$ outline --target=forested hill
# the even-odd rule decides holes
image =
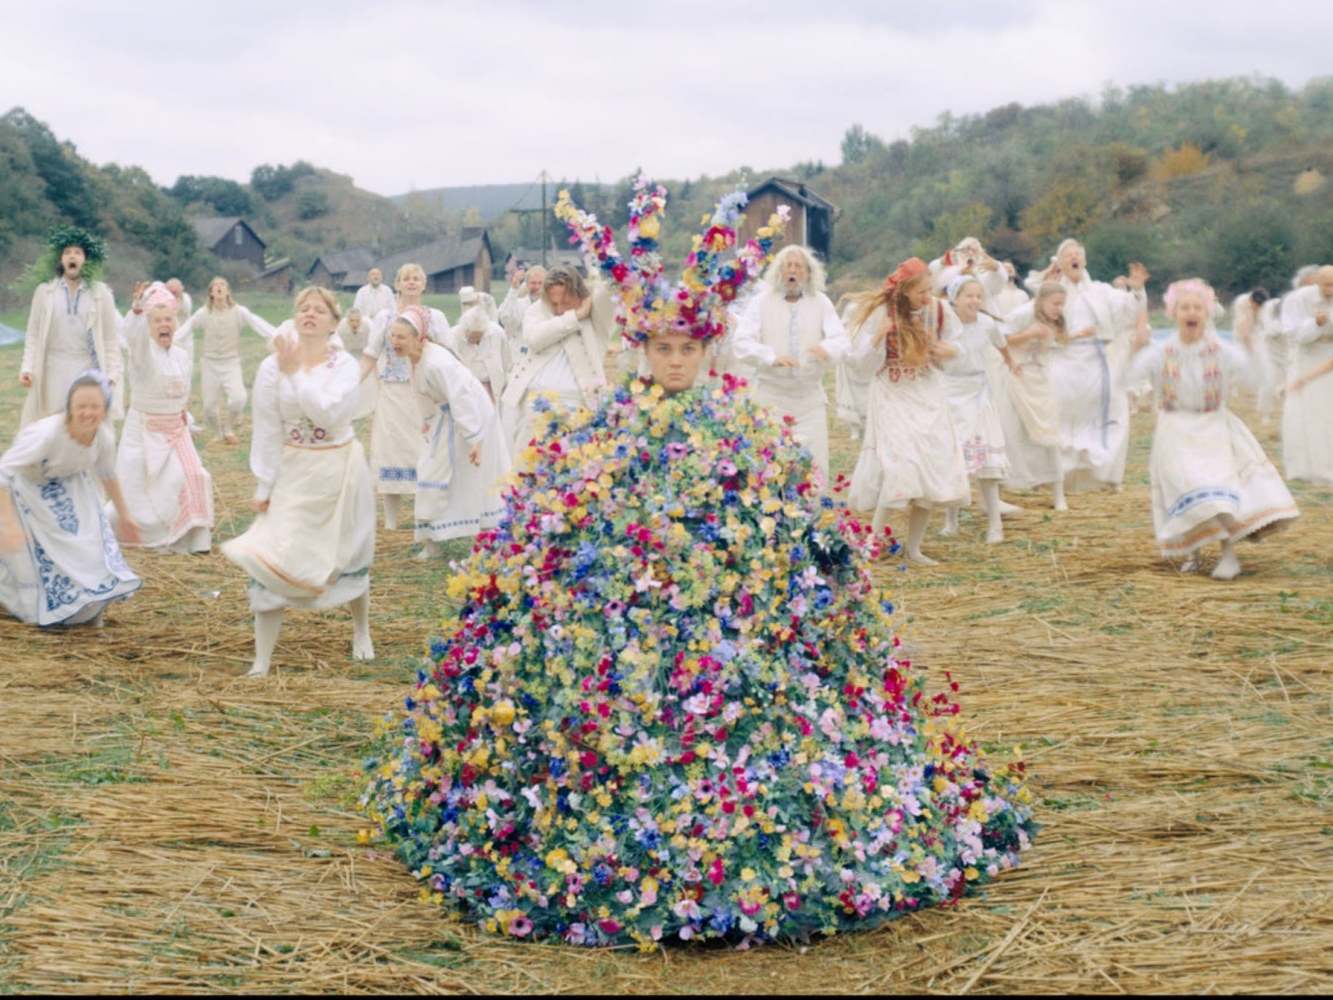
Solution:
[[[983,114],[941,118],[891,142],[854,125],[847,129],[838,166],[812,162],[766,168],[740,167],[723,177],[664,180],[672,196],[663,247],[669,257],[684,257],[695,221],[725,192],[775,174],[800,178],[839,207],[830,268],[838,290],[878,280],[906,255],[936,256],[964,235],[977,235],[996,254],[1024,268],[1044,260],[1065,235],[1084,239],[1095,276],[1120,274],[1130,258],[1142,259],[1153,273],[1153,285],[1184,275],[1202,275],[1229,293],[1262,284],[1278,288],[1302,262],[1333,261],[1333,78],[1318,79],[1297,90],[1262,78],[1236,78],[1182,85],[1109,88],[1095,99],[1075,98],[1040,106],[1004,105]],[[291,257],[302,274],[316,254],[367,242],[391,253],[486,214],[456,187],[457,198],[409,196],[394,201],[354,187],[351,178],[305,163],[256,166],[247,185],[216,177],[184,177],[162,189],[138,166],[93,165],[21,108],[0,117],[0,288],[14,299],[13,281],[36,252],[46,228],[61,220],[95,227],[112,243],[110,278],[119,285],[148,274],[179,274],[195,288],[215,266],[198,245],[188,215],[243,215],[255,222],[272,255]],[[631,177],[610,185],[565,181],[577,201],[622,226]],[[541,225],[534,214],[487,219],[496,250],[534,245]]]

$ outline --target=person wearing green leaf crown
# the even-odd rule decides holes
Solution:
[[[110,288],[97,279],[106,255],[103,242],[90,232],[75,226],[61,226],[49,232],[46,252],[33,267],[41,281],[33,293],[19,378],[20,384],[28,391],[21,411],[20,426],[64,411],[68,391],[75,378],[87,370],[102,370],[114,390],[110,416],[119,420],[123,413],[123,398],[120,389],[123,362],[119,348],[119,318]]]
[[[630,207],[631,255],[621,258],[609,230],[562,198],[556,209],[616,291],[619,329],[645,352],[650,373],[612,386],[595,408],[539,410],[528,462],[506,495],[506,512],[447,583],[455,602],[403,708],[388,717],[362,806],[420,883],[420,894],[497,934],[588,946],[719,938],[741,943],[863,928],[958,897],[1016,864],[1034,829],[1020,764],[992,766],[962,730],[949,692],[928,696],[923,669],[903,659],[891,626],[892,603],[872,582],[866,563],[876,539],[832,499],[819,497],[809,451],[733,377],[700,379],[735,292],[761,270],[781,220],[775,217],[744,248],[735,246],[743,193],[724,199],[674,287],[665,280],[653,240],[666,192],[641,181]]]

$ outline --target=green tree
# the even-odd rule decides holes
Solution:
[[[318,190],[305,190],[298,195],[296,203],[298,217],[303,220],[311,220],[328,214],[331,209],[330,199],[325,192]]]

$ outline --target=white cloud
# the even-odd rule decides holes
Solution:
[[[47,122],[94,160],[141,164],[162,184],[186,172],[246,179],[255,164],[303,159],[352,175],[363,187],[390,194],[416,187],[529,179],[544,167],[557,176],[614,179],[641,165],[662,177],[716,173],[741,165],[773,168],[809,158],[837,162],[841,135],[852,121],[891,139],[946,112],[973,113],[1012,101],[1029,104],[1097,93],[1103,85],[1178,81],[1259,72],[1295,85],[1328,70],[1324,40],[1333,32],[1333,6],[1271,2],[1257,15],[1249,4],[1025,0],[969,6],[938,15],[921,3],[689,2],[661,6],[653,21],[619,3],[495,3],[285,4],[244,0],[206,5],[147,4],[131,15],[94,5],[16,11],[7,15],[7,58],[0,70],[0,94]]]

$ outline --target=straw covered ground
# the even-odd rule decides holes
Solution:
[[[1072,496],[1072,513],[1053,517],[1040,495],[1013,497],[1029,509],[1008,523],[1008,543],[987,549],[978,517],[965,515],[961,538],[926,547],[947,561],[932,569],[888,570],[917,659],[960,680],[972,733],[1000,754],[1020,745],[1031,766],[1043,829],[1023,868],[954,908],[923,912],[867,934],[741,952],[676,946],[652,955],[501,942],[418,902],[416,881],[382,850],[357,844],[359,764],[375,719],[405,693],[417,655],[438,617],[446,567],[408,562],[408,535],[381,533],[371,595],[378,662],[349,662],[350,623],[344,613],[289,615],[272,680],[242,680],[252,648],[244,580],[221,558],[131,554],[147,584],[132,601],[112,608],[103,631],[40,632],[0,617],[0,991],[674,991],[1313,992],[1333,988],[1333,728],[1333,498],[1328,490],[1298,489],[1304,515],[1294,529],[1241,550],[1246,573],[1230,585],[1180,574],[1157,559],[1151,540],[1145,463],[1152,416],[1139,414],[1125,492]],[[220,539],[242,530],[250,485],[243,452],[208,440],[202,455],[216,475]],[[0,351],[0,438],[7,442],[17,421],[16,351]],[[835,465],[850,469],[850,446],[838,436]]]

